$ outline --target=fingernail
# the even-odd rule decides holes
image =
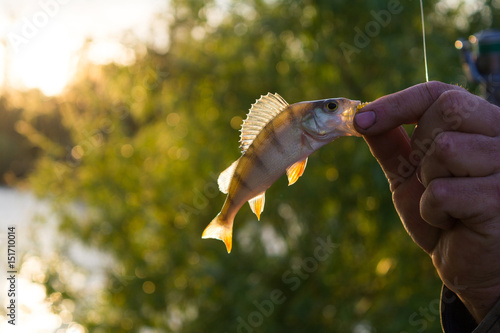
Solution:
[[[417,168],[415,173],[416,175],[417,180],[423,185],[423,183],[421,177],[421,168],[420,163]]]
[[[365,130],[372,126],[375,123],[376,119],[376,114],[372,111],[367,111],[365,112],[357,113],[354,118],[354,121],[358,127]]]

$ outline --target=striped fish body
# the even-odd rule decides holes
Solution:
[[[221,212],[226,215],[230,222],[244,203],[264,192],[281,176],[285,173],[286,169],[296,162],[304,159],[314,151],[308,142],[300,128],[300,108],[290,106],[268,123],[242,156],[238,160],[230,184],[226,201]],[[260,211],[255,214],[260,215]]]
[[[229,254],[232,247],[232,228],[235,215],[247,200],[252,210],[259,218],[264,207],[265,197],[265,191],[286,171],[291,186],[304,172],[308,156],[322,146],[340,136],[351,135],[360,135],[352,128],[352,117],[361,104],[357,101],[352,101],[341,98],[298,103],[289,105],[278,94],[268,94],[257,101],[252,107],[249,114],[242,127],[240,141],[243,155],[221,174],[218,181],[220,190],[228,195],[221,211],[217,216],[207,227],[203,233],[202,238],[215,238],[223,241]]]

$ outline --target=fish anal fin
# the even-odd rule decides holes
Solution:
[[[219,175],[218,179],[218,183],[219,189],[222,193],[227,194],[229,189],[230,184],[234,174],[234,172],[238,163],[239,159],[234,162]]]
[[[249,200],[248,202],[254,214],[257,216],[258,220],[260,220],[260,215],[264,209],[265,201],[265,192],[262,192],[262,193],[255,197]]]
[[[307,163],[307,157],[303,160],[299,161],[288,167],[286,171],[288,178],[289,182],[289,186],[294,184],[303,174]]]
[[[204,239],[210,238],[214,239],[218,239],[224,242],[228,253],[230,253],[232,248],[232,222],[224,221],[221,216],[221,214],[218,214],[205,229],[203,232],[202,237]]]

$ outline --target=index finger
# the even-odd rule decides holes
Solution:
[[[413,86],[402,91],[382,97],[370,103],[364,107],[355,115],[354,122],[355,127],[358,132],[364,135],[374,135],[383,133],[395,128],[403,124],[409,124],[416,123],[426,111],[445,91],[454,90],[467,91],[461,87],[436,81],[432,81]]]

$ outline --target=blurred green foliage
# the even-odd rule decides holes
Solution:
[[[203,229],[219,211],[224,199],[215,185],[218,173],[239,157],[237,128],[249,107],[262,93],[279,92],[289,103],[340,96],[367,101],[424,81],[419,1],[229,1],[225,2],[177,0],[169,8],[170,48],[165,55],[149,49],[131,66],[89,66],[81,69],[78,80],[61,96],[55,98],[52,114],[61,121],[61,135],[54,139],[36,125],[23,133],[42,152],[28,181],[36,193],[53,200],[63,233],[114,256],[113,263],[108,267],[104,289],[95,296],[73,291],[58,279],[58,263],[54,263],[46,283],[49,294],[58,293],[75,301],[74,319],[93,332],[143,332],[147,327],[153,332],[402,332],[439,331],[439,317],[436,307],[441,284],[428,257],[410,240],[395,213],[386,179],[361,138],[340,138],[311,156],[304,177],[289,189],[284,178],[270,188],[261,222],[257,221],[246,205],[235,220],[233,252],[229,256],[221,242],[201,239]],[[459,25],[465,7],[449,8],[436,1],[425,1],[430,78],[465,85],[454,40],[494,24],[480,16],[482,8],[466,17],[468,25]],[[326,259],[317,253],[318,241],[334,243]],[[363,46],[356,43],[358,31],[376,28]],[[400,10],[381,23],[375,17],[396,4]],[[344,42],[360,50],[347,57],[340,46]],[[82,203],[85,213],[74,213],[73,203]],[[0,136],[0,143],[7,145],[5,136]]]

